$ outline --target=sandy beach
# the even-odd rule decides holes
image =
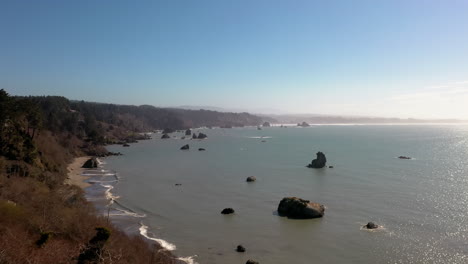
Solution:
[[[84,176],[82,174],[85,169],[81,167],[84,163],[87,160],[92,157],[86,156],[82,157],[79,157],[74,159],[72,163],[69,164],[67,168],[68,172],[67,179],[64,183],[74,185],[84,189],[85,188],[90,186],[92,186],[88,183],[84,181],[90,177]]]

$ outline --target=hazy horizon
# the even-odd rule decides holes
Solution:
[[[329,1],[325,2],[305,1],[223,1],[141,1],[134,3],[119,1],[85,1],[73,2],[51,1],[3,1],[0,5],[0,28],[5,39],[0,47],[0,88],[13,95],[61,95],[70,99],[119,104],[152,105],[160,107],[205,106],[244,110],[252,113],[285,114],[314,114],[432,119],[468,119],[468,18],[465,14],[468,9],[468,2],[462,1],[443,2],[437,1]]]

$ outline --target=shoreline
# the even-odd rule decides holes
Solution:
[[[67,169],[68,173],[67,174],[67,179],[65,180],[65,184],[74,185],[81,188],[82,189],[84,189],[91,186],[91,184],[85,181],[91,177],[82,175],[83,173],[86,169],[81,167],[87,160],[91,158],[90,156],[84,156],[80,157],[74,158],[74,160],[70,163],[68,164]]]

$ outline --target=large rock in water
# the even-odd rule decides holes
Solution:
[[[183,146],[179,149],[184,150],[189,150],[189,145],[187,144]]]
[[[226,208],[222,210],[221,214],[233,214],[235,212],[233,208]]]
[[[192,133],[193,132],[189,129],[188,128],[185,132],[186,137],[187,136],[190,136]]]
[[[264,122],[262,126],[265,127],[271,127],[271,124],[268,122]]]
[[[278,207],[278,212],[280,216],[286,216],[289,218],[297,219],[301,219],[318,218],[323,216],[325,209],[323,205],[316,203],[311,203],[310,201],[302,199],[295,197],[284,197],[281,201]]]
[[[246,181],[248,182],[252,182],[256,181],[256,177],[254,176],[251,176],[247,177]]]
[[[317,154],[316,152],[317,158],[313,160],[312,161],[311,163],[306,166],[309,168],[322,168],[326,166],[326,163],[327,161],[324,153],[320,152],[318,152]]]
[[[250,260],[247,260],[246,264],[259,264],[259,262],[249,259]]]
[[[200,132],[198,136],[198,139],[202,139],[207,138],[207,135],[201,132]]]
[[[161,138],[162,139],[168,139],[171,137],[167,134],[163,134]]]
[[[82,166],[82,168],[96,168],[98,167],[99,163],[97,159],[98,158],[93,157],[93,158],[87,160]]]

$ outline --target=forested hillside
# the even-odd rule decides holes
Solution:
[[[84,198],[82,190],[74,186],[64,184],[67,174],[67,165],[74,157],[84,155],[101,155],[106,153],[104,146],[109,143],[135,140],[142,136],[138,133],[159,129],[180,129],[203,126],[239,126],[260,124],[261,118],[248,114],[222,113],[211,111],[200,111],[156,108],[151,106],[131,106],[73,101],[58,96],[18,97],[10,96],[5,90],[0,90],[0,264],[29,263],[174,263],[173,257],[156,245],[152,247],[139,237],[130,238],[112,226],[105,217],[96,216],[94,208]]]

